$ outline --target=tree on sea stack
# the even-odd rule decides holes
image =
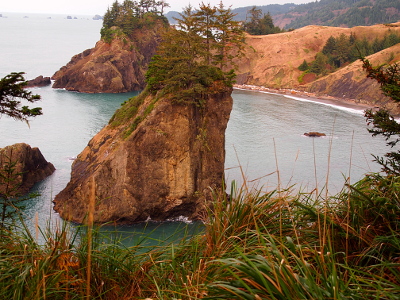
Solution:
[[[229,8],[225,8],[222,1],[217,8],[203,3],[196,11],[191,5],[187,6],[177,19],[176,29],[171,28],[165,32],[161,45],[150,63],[146,76],[149,90],[154,93],[161,91],[170,94],[179,101],[190,101],[194,99],[201,100],[206,94],[218,92],[218,88],[210,89],[209,87],[217,81],[222,81],[224,85],[231,86],[235,75],[233,70],[222,70],[228,63],[232,63],[233,59],[242,55],[244,36],[239,23],[233,20],[234,15]]]

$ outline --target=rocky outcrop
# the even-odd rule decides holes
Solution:
[[[119,93],[142,90],[145,86],[145,74],[147,70],[149,61],[155,53],[158,44],[160,40],[160,30],[164,25],[161,23],[149,29],[145,29],[135,30],[129,37],[125,34],[116,32],[112,41],[108,43],[103,40],[98,41],[94,48],[85,50],[81,53],[74,56],[69,63],[54,74],[51,79],[55,80],[52,88],[64,88],[67,90],[88,93]]]
[[[184,216],[195,220],[204,212],[206,201],[211,199],[211,188],[219,189],[224,181],[225,131],[232,107],[231,88],[223,92],[209,96],[202,107],[194,104],[182,104],[171,102],[166,96],[158,99],[151,95],[142,94],[132,99],[117,111],[110,123],[97,134],[74,162],[72,166],[71,180],[65,189],[54,198],[55,208],[63,218],[77,222],[82,222],[87,214],[91,182],[94,177],[96,204],[94,214],[95,222],[101,223],[108,222],[131,223],[149,220],[159,221]]]
[[[51,80],[50,77],[44,77],[41,75],[33,79],[28,81],[26,86],[27,88],[34,87],[41,87],[46,86],[51,84]]]
[[[313,137],[322,137],[327,135],[325,133],[315,132],[307,132],[309,133],[304,133],[304,136]]]
[[[12,184],[13,188],[18,187],[15,194],[26,194],[36,183],[41,181],[50,175],[56,170],[52,163],[47,162],[38,148],[32,148],[27,144],[23,143],[19,143],[0,149],[0,163],[1,167],[0,172],[7,177],[5,173],[5,165],[11,166],[15,169],[9,177],[13,178]],[[4,189],[6,188],[6,183],[1,175],[0,180],[0,193],[4,193]]]

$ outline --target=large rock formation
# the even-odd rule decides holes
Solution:
[[[95,47],[84,51],[72,57],[71,61],[54,74],[51,79],[55,80],[52,88],[64,88],[67,90],[89,93],[118,93],[141,90],[145,87],[145,73],[147,70],[149,61],[155,53],[158,44],[160,40],[160,29],[165,25],[161,22],[151,28],[136,30],[129,36],[121,33],[115,33],[112,40],[109,44],[103,40],[98,41]]]
[[[14,188],[18,187],[14,194],[26,194],[36,183],[41,181],[50,175],[56,170],[52,163],[47,162],[38,148],[32,148],[27,144],[23,143],[19,143],[0,149],[0,163],[1,167],[0,172],[7,178],[12,180],[11,186]],[[1,176],[0,179],[0,193],[4,193],[7,183]],[[6,165],[11,166],[15,168],[10,177],[6,175]]]
[[[149,220],[164,220],[181,216],[196,219],[204,211],[206,200],[211,198],[211,188],[219,189],[224,180],[225,140],[225,131],[232,106],[231,89],[227,88],[225,92],[209,96],[202,107],[191,104],[177,104],[164,97],[158,99],[145,93],[133,98],[116,113],[108,125],[97,134],[73,163],[71,179],[66,188],[55,197],[55,209],[63,218],[77,222],[82,222],[87,214],[92,177],[95,183],[96,204],[94,214],[95,222],[101,223],[115,221],[121,223],[131,223]]]

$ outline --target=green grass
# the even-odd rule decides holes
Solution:
[[[128,248],[116,235],[105,236],[98,230],[83,226],[77,231],[71,230],[67,224],[55,228],[40,231],[45,243],[40,245],[27,228],[10,231],[2,230],[0,242],[0,299],[242,299],[400,299],[400,240],[399,235],[400,217],[400,178],[371,175],[351,186],[345,186],[340,194],[327,198],[308,194],[277,190],[266,193],[232,185],[229,197],[225,192],[215,191],[214,198],[204,219],[204,231],[196,235],[187,234],[181,239],[149,247],[143,239]]]

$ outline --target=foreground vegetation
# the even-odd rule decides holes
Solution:
[[[204,218],[204,231],[200,234],[188,236],[173,243],[149,247],[139,242],[129,247],[124,246],[120,239],[103,237],[90,225],[90,211],[88,215],[89,224],[74,232],[65,226],[30,233],[27,228],[17,231],[2,230],[0,242],[0,299],[252,299],[400,299],[400,218],[400,188],[397,177],[372,174],[354,185],[345,187],[342,192],[332,198],[318,194],[292,194],[289,190],[264,193],[248,189],[245,185],[238,189],[233,185],[229,199],[224,192],[216,193],[212,208]]]

